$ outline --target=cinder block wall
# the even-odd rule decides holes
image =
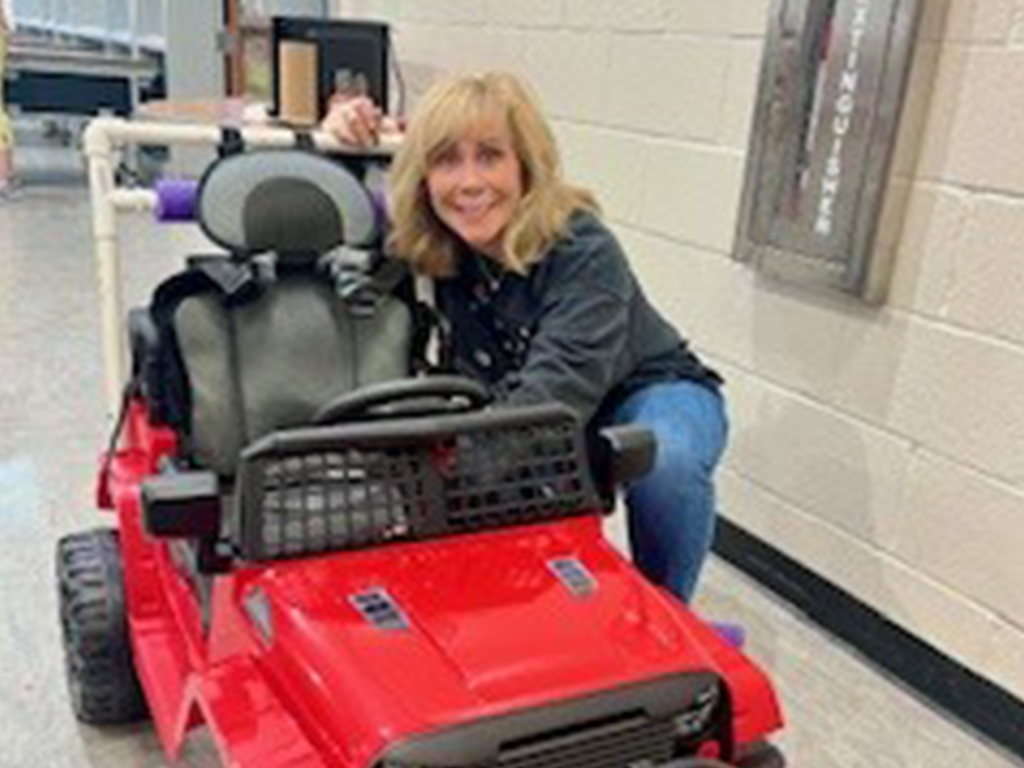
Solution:
[[[926,30],[939,60],[889,300],[881,309],[767,283],[730,258],[769,1],[761,0],[336,0],[338,15],[390,21],[413,99],[439,71],[504,67],[525,74],[539,90],[557,126],[569,175],[597,191],[651,297],[727,376],[733,423],[731,448],[719,482],[724,515],[860,598],[961,662],[1024,698],[1024,301],[1024,0],[953,0],[945,21]]]

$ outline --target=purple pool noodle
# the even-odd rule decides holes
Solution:
[[[385,190],[381,188],[369,189],[369,193],[373,206],[375,220],[377,225],[378,231],[387,231],[389,224],[389,210]]]
[[[158,222],[186,222],[194,220],[198,186],[198,182],[190,180],[176,179],[164,179],[157,182],[155,189],[157,196],[157,202],[155,213]]]
[[[744,647],[746,638],[746,634],[745,629],[741,626],[736,624],[719,622],[712,622],[712,626],[722,639],[731,646],[739,649]]]

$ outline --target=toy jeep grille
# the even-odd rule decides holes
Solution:
[[[558,701],[454,725],[431,732],[419,734],[391,745],[374,768],[481,768],[636,768],[672,765],[682,746],[677,728],[678,719],[695,710],[704,691],[721,689],[721,679],[709,670],[694,670],[623,686],[572,699]],[[706,737],[717,741],[723,755],[732,754],[731,710],[726,702],[707,724]]]
[[[244,451],[238,474],[235,544],[243,559],[253,561],[356,548],[534,522],[589,512],[600,505],[589,476],[581,429],[573,412],[556,405],[384,422],[364,422],[343,426],[274,433]]]
[[[675,746],[674,726],[671,721],[655,722],[641,716],[594,726],[505,749],[499,754],[498,767],[503,768],[629,768],[634,765],[655,766],[664,764],[671,760]]]

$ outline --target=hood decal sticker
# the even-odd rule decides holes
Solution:
[[[547,562],[548,567],[569,591],[573,595],[577,597],[586,597],[594,593],[598,589],[597,581],[581,561],[573,557],[554,558]]]
[[[369,623],[382,630],[409,630],[408,618],[384,588],[372,588],[349,595],[349,601]]]

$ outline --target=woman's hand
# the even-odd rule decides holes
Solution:
[[[401,129],[396,121],[384,115],[381,109],[366,95],[346,98],[335,97],[330,103],[328,112],[321,124],[321,129],[331,135],[341,143],[362,148],[369,148],[379,145],[383,136],[389,141],[401,140]]]

